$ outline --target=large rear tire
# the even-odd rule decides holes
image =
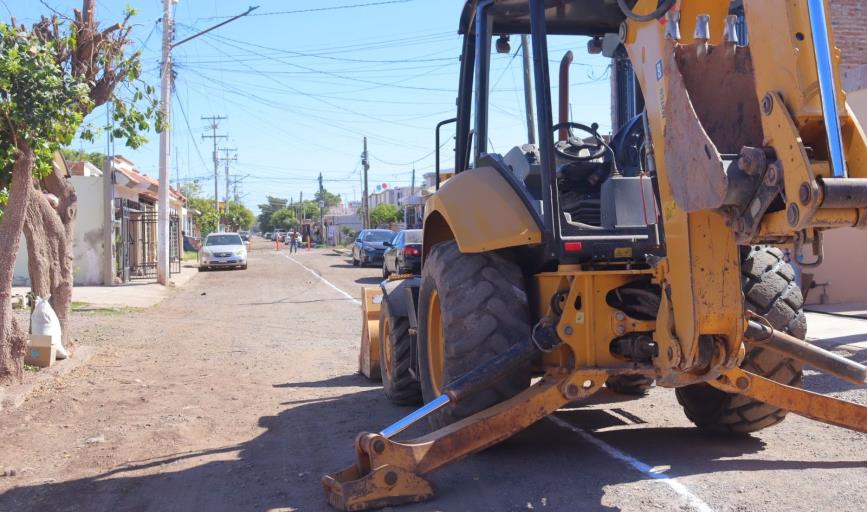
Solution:
[[[389,312],[387,301],[383,300],[380,316],[380,369],[384,393],[391,402],[400,405],[415,405],[421,401],[421,392],[419,384],[413,377],[411,372],[412,356],[411,345],[412,341],[409,332],[409,321],[407,317],[397,317]]]
[[[783,253],[777,248],[757,246],[742,248],[741,278],[746,308],[764,316],[775,328],[803,340],[806,334],[806,320],[803,310],[803,298],[799,287],[794,281],[795,274],[791,266],[784,261]],[[676,395],[688,418],[700,428],[711,431],[743,434],[757,431],[777,424],[785,418],[787,411],[740,395],[725,393],[706,384],[697,384],[676,389]],[[801,366],[798,362],[769,350],[756,346],[748,351],[741,365],[743,369],[790,386],[800,387],[803,379]]]
[[[446,241],[433,246],[426,258],[422,273],[419,309],[419,370],[423,400],[428,402],[440,395],[443,387],[457,378],[509,349],[512,345],[529,339],[531,326],[529,308],[523,274],[518,265],[496,252],[461,254],[455,241]],[[526,364],[490,387],[464,399],[460,404],[447,406],[428,417],[432,427],[438,428],[469,416],[516,395],[529,386],[532,369]]]

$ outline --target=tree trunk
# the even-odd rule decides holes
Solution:
[[[25,141],[17,141],[18,154],[13,166],[12,177],[8,200],[0,226],[0,382],[7,382],[21,379],[23,371],[23,358],[26,347],[26,336],[13,317],[11,302],[11,290],[14,272],[14,265],[20,242],[30,191],[32,187],[32,171],[35,159],[33,151]]]
[[[62,342],[65,348],[71,351],[74,347],[70,334],[69,323],[72,302],[74,261],[74,225],[77,214],[77,196],[71,183],[55,169],[52,173],[43,180],[46,190],[59,198],[59,204],[56,210],[55,222],[45,225],[50,237],[57,241],[56,246],[57,250],[55,262],[58,268],[57,274],[52,276],[50,302],[60,322],[62,331]],[[109,218],[104,222],[110,222]]]
[[[42,181],[45,189],[58,197],[59,203],[56,210],[41,191],[32,188],[24,228],[28,249],[28,267],[33,293],[44,298],[50,297],[49,301],[60,322],[62,333],[62,344],[68,349],[72,348],[69,324],[72,298],[74,257],[73,248],[73,228],[77,207],[77,197],[71,184],[56,170]]]

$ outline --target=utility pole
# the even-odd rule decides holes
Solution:
[[[237,161],[237,149],[231,148],[221,148],[220,151],[223,152],[223,157],[222,159],[225,163],[225,175],[226,187],[224,199],[224,203],[228,203],[230,199],[230,179],[229,164],[230,160]],[[229,155],[230,152],[235,152],[236,154],[230,158]]]
[[[369,166],[367,144],[367,138],[364,136],[363,143],[363,147],[362,160],[364,181],[363,188],[363,217],[362,222],[365,229],[369,228],[369,207],[368,184],[368,174]]]
[[[323,177],[321,171],[318,178],[319,186],[319,198],[320,220],[320,231],[322,238],[322,242],[324,246],[326,242],[326,237],[324,221],[324,209],[325,205],[323,183]]]
[[[227,135],[217,135],[218,121],[228,119],[224,116],[202,116],[201,119],[210,121],[210,128],[212,131],[212,135],[202,135],[202,139],[211,138],[213,141],[213,153],[214,175],[214,209],[219,213],[219,206],[218,185],[219,181],[218,177],[219,169],[219,162],[220,158],[218,146],[218,140],[222,138],[227,138]]]
[[[114,232],[115,218],[113,157],[111,149],[111,130],[107,130],[105,159],[104,163],[103,178],[103,214],[104,218],[103,229],[103,253],[104,257],[103,266],[103,286],[112,286],[116,272],[115,265],[115,259]],[[111,126],[111,102],[106,104],[106,126]]]
[[[529,42],[529,35],[521,35],[523,66],[523,77],[525,96],[525,106],[527,122],[528,140],[528,144],[536,144],[535,117],[533,90],[531,76],[531,72]]]
[[[173,68],[171,62],[171,50],[177,46],[202,35],[239,18],[247,15],[258,7],[250,7],[247,11],[190,36],[177,43],[173,43],[174,24],[172,18],[172,5],[178,0],[163,0],[163,14],[162,18],[163,30],[161,70],[161,96],[160,107],[165,127],[160,133],[159,178],[157,242],[157,270],[158,282],[164,285],[168,284],[170,271],[169,258],[170,254],[169,245],[169,177],[171,116],[171,95]]]
[[[411,187],[411,192],[410,197],[414,196],[415,190],[415,177],[416,173],[415,166],[415,162],[413,162],[412,176]]]
[[[167,124],[160,133],[160,139],[158,213],[158,252],[157,256],[158,268],[158,282],[163,285],[168,284],[169,274],[169,190],[169,179],[168,175],[170,158],[170,133],[169,122],[171,114],[171,90],[172,74],[171,51],[173,31],[172,8],[172,0],[163,0],[163,15],[162,19],[163,27],[161,73],[161,113]]]

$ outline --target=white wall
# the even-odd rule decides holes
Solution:
[[[103,225],[102,176],[72,176],[70,180],[75,189],[78,200],[78,211],[74,229],[74,285],[102,285],[102,268],[104,256],[102,234]],[[29,275],[27,265],[27,252],[25,238],[22,234],[19,250],[16,260],[13,281],[14,286],[29,286]]]

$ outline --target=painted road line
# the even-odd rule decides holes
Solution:
[[[594,445],[613,458],[624,462],[636,470],[648,477],[666,484],[679,495],[687,500],[690,506],[700,512],[713,512],[712,508],[694,494],[685,486],[675,478],[666,475],[657,471],[651,466],[623,452],[582,429],[571,424],[562,419],[552,415],[547,418],[552,422],[577,434],[586,441]]]
[[[326,279],[320,274],[289,255],[282,254],[290,260],[303,268],[318,278],[326,284],[357,305],[361,305],[361,302]]]

